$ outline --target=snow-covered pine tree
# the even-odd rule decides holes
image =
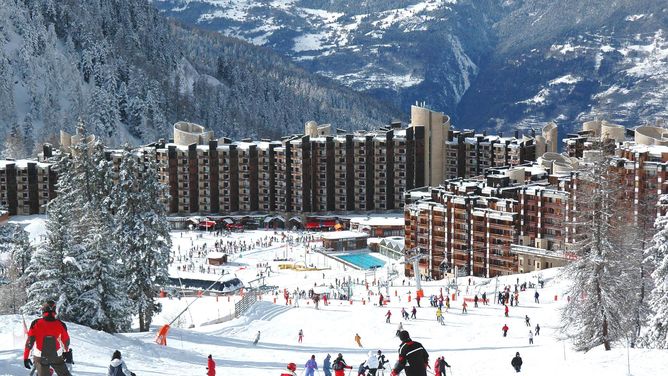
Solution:
[[[602,344],[606,350],[610,350],[613,342],[627,338],[631,329],[634,312],[629,297],[635,293],[633,281],[634,275],[628,271],[627,249],[632,245],[624,233],[621,224],[628,222],[628,208],[623,205],[618,174],[611,168],[610,159],[601,154],[595,161],[588,163],[580,169],[572,195],[574,217],[570,225],[575,231],[571,248],[578,258],[564,268],[564,277],[572,282],[567,292],[571,299],[562,312],[562,333],[572,340],[574,348],[579,351],[587,351]]]
[[[118,184],[114,186],[112,197],[114,198],[115,220],[114,242],[121,253],[126,270],[127,290],[133,305],[133,313],[138,315],[140,331],[148,331],[154,315],[160,311],[161,307],[156,301],[158,295],[159,287],[165,283],[168,275],[167,268],[171,243],[168,224],[166,220],[165,207],[161,202],[166,187],[158,181],[155,151],[134,152],[126,148],[122,156],[118,177]]]
[[[76,313],[76,322],[97,329],[112,333],[128,329],[130,325],[130,302],[126,289],[124,266],[121,262],[116,246],[113,241],[113,217],[111,209],[111,200],[112,178],[111,163],[105,159],[103,146],[97,142],[93,145],[79,144],[72,148],[73,180],[80,183],[73,190],[71,195],[76,203],[74,210],[77,219],[72,225],[75,258],[82,271],[77,276],[76,284],[79,294],[71,306]]]
[[[13,224],[8,224],[0,227],[0,255],[5,254],[5,256],[0,256],[0,278],[6,283],[0,286],[0,313],[17,313],[18,308],[24,304],[26,300],[25,289],[25,278],[23,277],[26,270],[33,251],[33,247],[30,243],[27,232],[19,225]]]
[[[28,301],[23,307],[23,313],[30,314],[36,312],[46,300],[55,300],[57,304],[59,317],[68,321],[74,318],[71,314],[71,303],[78,295],[75,282],[75,277],[79,272],[75,260],[72,256],[73,241],[70,228],[73,220],[72,211],[72,203],[67,200],[67,168],[61,168],[69,163],[65,158],[59,164],[61,173],[57,188],[58,196],[49,203],[47,210],[46,231],[47,229],[46,241],[35,250],[25,273],[25,277],[29,284],[27,290]]]
[[[655,269],[651,275],[654,281],[654,286],[650,296],[650,306],[652,313],[649,319],[647,327],[640,341],[641,346],[652,348],[668,349],[668,212],[657,219],[655,225],[657,232],[653,237],[651,245],[647,248],[646,253],[648,263],[654,266]],[[664,212],[668,209],[668,196],[663,195],[660,199],[660,206]]]

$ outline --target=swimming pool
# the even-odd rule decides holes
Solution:
[[[338,255],[334,257],[341,259],[358,267],[361,269],[370,269],[374,267],[382,267],[386,263],[382,260],[367,253],[358,253],[360,254]]]

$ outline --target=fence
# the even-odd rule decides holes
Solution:
[[[240,301],[235,303],[235,308],[234,317],[237,318],[247,312],[253,304],[257,302],[258,298],[257,297],[259,292],[257,292],[254,290],[247,290],[246,292]]]

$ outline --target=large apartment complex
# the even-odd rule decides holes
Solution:
[[[654,204],[658,195],[668,193],[668,138],[663,138],[663,127],[639,127],[631,132],[634,136],[632,141],[622,137],[627,131],[607,124],[608,131],[603,132],[595,124],[589,123],[587,131],[571,137],[570,141],[577,140],[580,159],[547,151],[535,163],[489,168],[479,177],[450,179],[440,186],[407,191],[405,210],[405,249],[420,248],[426,257],[420,262],[420,274],[439,278],[446,271],[453,272],[456,268],[460,274],[490,277],[521,272],[527,272],[562,265],[569,259],[568,244],[573,241],[575,229],[570,226],[577,211],[575,204],[575,188],[579,183],[577,166],[600,154],[590,149],[595,140],[610,145],[613,154],[611,169],[618,173],[622,189],[621,194],[629,204],[630,220],[652,222],[656,213]],[[413,274],[412,265],[406,265],[406,274]]]

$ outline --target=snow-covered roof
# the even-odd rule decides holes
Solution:
[[[337,231],[333,232],[322,233],[322,240],[335,240],[352,239],[356,239],[369,238],[368,234],[360,232],[352,231]]]
[[[356,224],[360,226],[404,226],[404,220],[403,215],[399,217],[355,217],[350,219],[350,224]]]

